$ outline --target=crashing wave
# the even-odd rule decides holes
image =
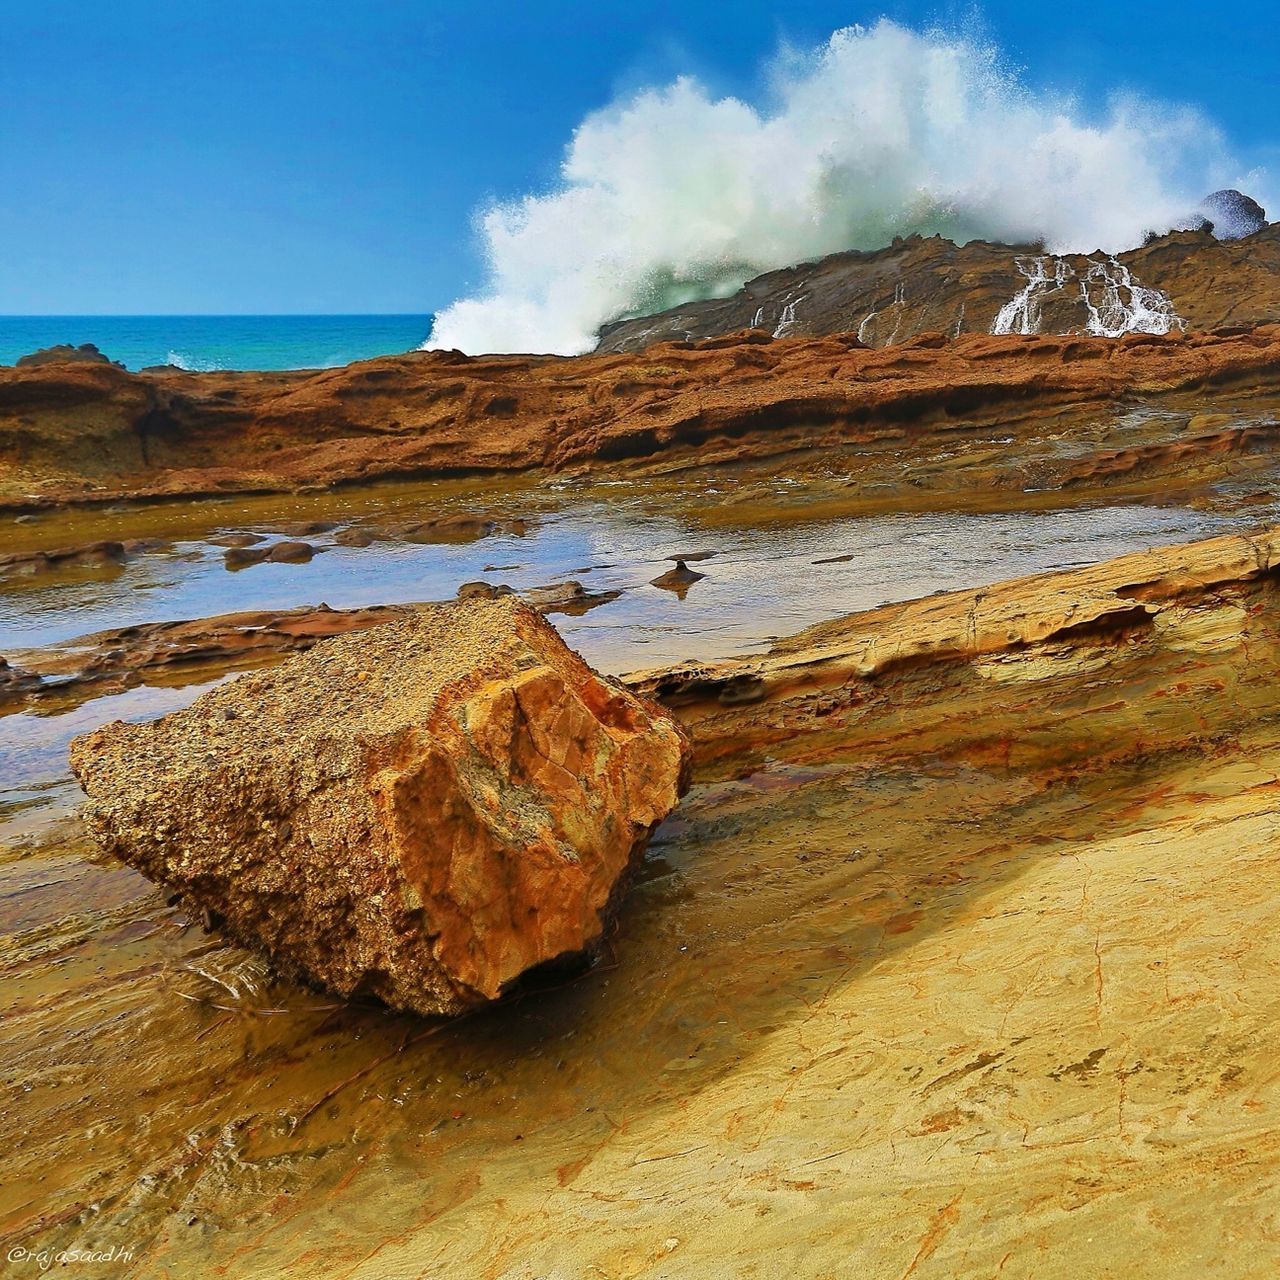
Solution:
[[[881,248],[898,235],[939,233],[960,243],[977,238],[1017,243],[1043,241],[1050,253],[1117,251],[1140,244],[1146,232],[1186,225],[1201,193],[1231,177],[1218,131],[1190,110],[1117,99],[1101,114],[1027,90],[1002,68],[995,51],[972,40],[936,33],[920,34],[885,19],[871,27],[848,27],[809,55],[790,55],[775,68],[773,99],[766,107],[712,95],[691,77],[646,91],[586,118],[572,136],[556,190],[489,208],[480,218],[490,277],[484,293],[457,301],[439,315],[427,346],[479,351],[581,352],[592,348],[601,323],[731,292],[753,275],[841,250]]]
[[[216,361],[200,360],[185,353],[170,349],[167,354],[166,364],[177,369],[190,372],[210,372],[222,370],[223,366]]]

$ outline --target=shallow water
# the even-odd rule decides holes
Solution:
[[[452,598],[463,582],[482,580],[524,590],[576,578],[590,591],[621,591],[620,598],[579,618],[559,619],[560,630],[593,662],[614,671],[743,653],[818,621],[883,603],[1106,558],[1140,547],[1210,535],[1239,523],[1228,517],[1177,507],[1113,507],[1035,512],[908,514],[768,525],[744,529],[700,528],[695,513],[663,514],[636,485],[606,501],[596,497],[564,499],[549,508],[545,493],[522,504],[508,501],[499,513],[529,518],[527,534],[489,536],[460,546],[381,540],[361,549],[334,545],[333,531],[305,538],[323,552],[307,564],[264,564],[231,573],[223,564],[223,549],[203,540],[224,533],[269,532],[281,522],[249,502],[209,509],[216,518],[196,536],[181,527],[170,547],[108,569],[80,569],[23,580],[0,592],[0,654],[62,643],[110,627],[325,602],[334,608]],[[412,501],[398,503],[378,491],[331,496],[323,511],[345,525],[422,509]],[[650,584],[680,554],[713,552],[693,566],[705,575],[683,598]],[[116,532],[94,531],[93,536],[130,537],[141,512]],[[146,529],[166,528],[162,517],[146,517]]]
[[[62,646],[92,632],[139,623],[203,617],[240,610],[276,610],[323,602],[332,607],[451,599],[465,581],[505,583],[520,591],[575,579],[591,592],[620,591],[619,597],[582,615],[553,618],[564,637],[594,665],[613,674],[750,653],[814,623],[886,603],[1096,561],[1142,547],[1212,535],[1241,523],[1239,518],[1174,507],[1141,506],[990,513],[923,513],[768,523],[740,529],[702,526],[696,504],[675,493],[665,503],[641,481],[579,490],[529,487],[494,498],[473,484],[396,484],[299,497],[263,497],[60,516],[10,528],[20,545],[47,546],[105,538],[160,537],[166,545],[120,567],[80,568],[10,581],[0,588],[0,654],[25,663],[46,646]],[[89,701],[62,713],[52,700],[33,711],[0,717],[0,833],[8,815],[66,805],[66,751],[71,738],[111,719],[147,719],[184,705],[209,686],[218,673],[148,672],[144,686]],[[334,530],[306,538],[323,552],[306,564],[262,564],[231,573],[210,537],[256,531],[277,539],[282,524],[324,517],[342,526],[363,526],[467,509],[527,520],[526,534],[490,536],[459,545],[380,541],[359,549],[334,544]],[[692,566],[705,575],[682,596],[650,584],[678,554],[714,552]]]

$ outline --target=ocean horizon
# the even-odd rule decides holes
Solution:
[[[192,371],[233,370],[260,371],[339,367],[358,360],[406,352],[420,347],[432,331],[433,314],[424,314],[276,315],[0,316],[0,365],[13,365],[20,357],[56,344],[95,344],[104,355],[131,370],[168,365]]]

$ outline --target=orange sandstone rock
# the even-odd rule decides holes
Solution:
[[[252,674],[212,691],[187,709],[147,725],[111,724],[74,742],[71,763],[89,797],[86,815],[100,846],[177,893],[186,907],[239,942],[269,955],[281,969],[344,995],[366,994],[424,1014],[454,1014],[497,997],[531,967],[590,950],[600,939],[612,905],[655,826],[673,809],[688,781],[689,741],[671,715],[592,671],[533,609],[507,597],[440,606],[415,618],[328,641],[272,672]]]

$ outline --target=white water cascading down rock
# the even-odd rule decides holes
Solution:
[[[1129,333],[1167,334],[1185,327],[1167,294],[1145,286],[1135,279],[1130,269],[1113,258],[1073,258],[1043,255],[1017,258],[1014,265],[1027,283],[996,315],[991,331],[995,335],[1009,334],[1074,333],[1116,338]]]

